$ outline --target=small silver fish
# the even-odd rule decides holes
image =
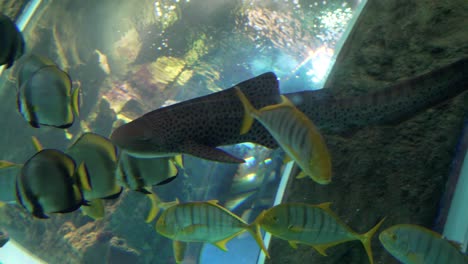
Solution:
[[[25,47],[24,39],[21,33],[14,22],[8,17],[0,13],[0,66],[5,65],[7,69],[13,65],[14,61],[18,59],[23,55]]]
[[[40,125],[57,127],[58,128],[68,128],[74,123],[75,115],[79,116],[79,89],[75,89],[72,94],[72,87],[71,80],[67,73],[54,66],[44,66],[32,74],[30,78],[20,86],[17,95],[17,103],[19,112],[21,113],[25,120],[29,122],[31,126],[38,128]]]
[[[38,218],[48,218],[47,213],[62,213],[71,212],[78,209],[82,205],[86,205],[86,202],[79,187],[85,180],[87,176],[83,164],[77,168],[73,159],[66,154],[58,150],[52,149],[45,149],[38,152],[25,163],[16,179],[16,195],[17,203],[21,205],[34,216]]]

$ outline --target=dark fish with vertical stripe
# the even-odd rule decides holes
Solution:
[[[58,150],[52,149],[45,149],[38,152],[25,163],[16,179],[16,196],[18,204],[20,204],[29,212],[34,216],[38,218],[48,218],[47,213],[65,213],[75,211],[82,205],[86,204],[79,186],[80,179],[87,177],[86,175],[82,175],[84,169],[77,169],[74,160],[66,154]]]
[[[441,235],[431,230],[421,226],[409,224],[399,224],[386,229],[379,234],[379,239],[386,250],[393,256],[404,264],[440,264],[444,263],[457,264],[468,264],[468,256],[464,255],[460,250],[453,242],[443,239]]]
[[[349,241],[358,240],[362,243],[368,255],[370,263],[373,264],[373,260],[371,246],[371,240],[374,234],[383,222],[383,219],[374,227],[369,231],[364,234],[359,234],[354,231],[342,221],[339,218],[330,208],[330,203],[324,203],[315,205],[300,203],[288,203],[275,206],[265,211],[254,222],[274,236],[288,241],[292,247],[297,248],[297,244],[305,244],[311,246],[321,254],[326,256],[326,249],[333,246]]]
[[[38,128],[41,126],[51,126],[59,128],[68,128],[73,124],[75,117],[79,115],[79,88],[72,90],[72,84],[69,75],[54,65],[47,65],[34,72],[27,80],[23,80],[21,85],[18,89],[17,94],[17,106],[24,119],[33,127]]]
[[[5,65],[7,69],[13,65],[14,61],[18,59],[23,55],[25,47],[24,39],[21,33],[14,22],[8,17],[0,12],[0,66]]]

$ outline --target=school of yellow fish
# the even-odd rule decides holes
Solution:
[[[182,151],[143,158],[121,149],[105,136],[87,132],[78,137],[65,151],[45,148],[34,136],[33,141],[37,152],[22,165],[4,160],[0,161],[0,169],[15,166],[22,168],[16,178],[16,202],[37,218],[48,218],[50,213],[69,213],[81,208],[82,213],[98,220],[105,215],[103,199],[117,199],[124,188],[144,193],[150,199],[152,206],[145,222],[150,223],[159,215],[156,224],[156,231],[161,235],[172,239],[175,259],[178,263],[183,262],[185,243],[190,242],[210,243],[225,251],[230,240],[245,232],[251,234],[264,254],[269,258],[269,253],[263,242],[260,230],[264,229],[275,237],[285,240],[296,249],[299,243],[310,246],[325,257],[327,248],[353,240],[359,240],[367,252],[369,263],[373,264],[371,240],[385,219],[382,219],[365,234],[356,233],[331,210],[329,202],[318,204],[294,203],[282,203],[262,212],[252,223],[248,223],[215,201],[164,202],[151,191],[151,186],[170,183],[183,168]],[[269,133],[286,153],[288,159],[294,161],[302,171],[297,178],[309,177],[318,184],[329,184],[332,179],[331,158],[323,137],[314,123],[285,96],[281,96],[281,102],[255,109],[254,105],[237,85],[233,90],[237,100],[243,107],[243,116],[238,135],[246,134],[257,120]],[[72,89],[71,77],[48,58],[35,54],[25,55],[17,71],[17,93],[18,111],[32,127],[49,126],[63,129],[71,126],[79,114],[80,103],[79,98],[80,88]],[[406,224],[393,226],[380,233],[379,238],[385,249],[401,262],[409,264],[434,263],[468,263],[468,259],[451,243],[432,231],[419,226]],[[5,35],[0,37],[4,41],[0,46],[0,63],[10,66],[23,55],[24,43],[21,34],[12,21],[4,15],[0,15],[0,26]],[[229,162],[243,162],[210,146],[191,143],[187,146],[192,153],[209,156],[219,154]],[[139,144],[147,146],[152,138],[135,131],[139,141],[133,144],[137,150]]]

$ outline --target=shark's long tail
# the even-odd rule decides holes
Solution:
[[[327,95],[328,91],[308,91],[285,95],[325,133],[342,133],[354,128],[358,128],[368,125],[391,124],[408,118],[425,109],[438,104],[456,96],[468,89],[468,58],[464,58],[444,67],[418,76],[414,78],[402,81],[376,92],[367,95],[345,98],[337,98]]]

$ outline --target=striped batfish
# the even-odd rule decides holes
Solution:
[[[105,216],[104,207],[102,199],[117,199],[121,193],[123,188],[117,182],[115,172],[117,165],[117,149],[108,139],[100,135],[94,133],[86,132],[81,135],[72,145],[67,148],[66,153],[72,157],[78,165],[83,163],[86,169],[90,185],[89,190],[85,189],[82,190],[85,200],[90,201],[90,205],[82,208],[83,213],[95,219],[99,219]]]
[[[16,25],[15,22],[5,15],[1,13],[0,14],[0,66],[5,65],[7,69],[13,65],[14,61],[19,59],[23,55],[25,48],[25,43],[22,34]]]
[[[175,157],[149,158],[140,158],[129,155],[123,150],[120,154],[119,161],[117,166],[116,175],[119,184],[129,189],[143,193],[151,201],[151,208],[146,221],[148,223],[155,219],[161,208],[162,210],[178,203],[177,199],[171,202],[163,202],[151,189],[153,185],[163,185],[168,183],[175,179],[179,173],[178,167],[183,168],[183,162],[181,154]]]
[[[250,232],[260,247],[268,257],[269,255],[263,243],[260,231],[254,224],[249,225],[243,220],[225,208],[217,204],[217,201],[208,201],[204,202],[193,202],[183,203],[170,207],[162,213],[156,224],[156,229],[158,233],[175,241],[186,242],[199,242],[210,243],[227,252],[226,243],[233,238],[246,231]],[[175,252],[179,251],[174,249]]]
[[[236,92],[244,106],[245,111],[242,128],[240,133],[244,134],[248,132],[253,123],[254,118],[264,126],[290,158],[295,161],[302,170],[298,178],[309,176],[316,182],[320,184],[327,184],[331,182],[331,159],[328,149],[322,136],[316,127],[308,117],[300,111],[285,97],[281,96],[283,101],[279,104],[267,106],[258,110],[254,108],[240,89],[236,89]]]
[[[293,248],[297,248],[298,243],[309,245],[315,249],[322,255],[327,256],[326,249],[335,245],[354,240],[360,240],[362,243],[368,255],[370,263],[373,264],[373,260],[371,246],[371,239],[385,219],[382,219],[378,224],[365,234],[359,234],[355,232],[335,215],[330,208],[330,203],[325,203],[314,205],[299,203],[289,203],[287,204],[281,204],[264,211],[259,216],[254,223],[274,236],[288,241]]]
[[[468,256],[464,255],[455,244],[450,241],[443,239],[441,235],[421,226],[409,224],[400,224],[391,227],[381,232],[379,236],[379,239],[386,250],[392,255],[404,264],[440,264],[444,263],[457,264],[468,264]]]
[[[40,218],[48,218],[47,213],[65,213],[75,211],[82,205],[87,205],[87,201],[84,200],[80,187],[85,183],[89,185],[83,164],[77,167],[74,160],[66,154],[58,150],[52,149],[43,149],[30,158],[22,167],[20,174],[16,178],[16,196],[18,204],[20,204],[35,217]]]

